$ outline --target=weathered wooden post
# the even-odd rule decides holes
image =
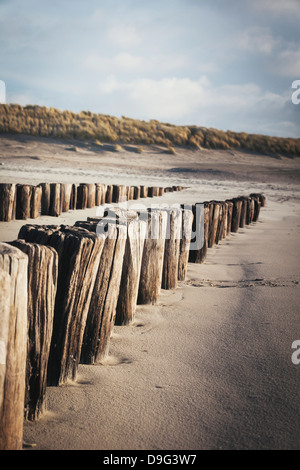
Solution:
[[[105,204],[105,193],[106,189],[104,184],[100,184],[98,182],[95,186],[96,190],[95,197],[95,205],[98,206]]]
[[[235,232],[234,233],[238,232],[239,228],[241,212],[242,205],[242,201],[238,198],[234,198],[231,200],[233,203],[232,221],[231,226],[231,232]]]
[[[111,204],[113,201],[113,185],[107,185],[106,196],[105,202]]]
[[[249,196],[247,204],[247,209],[246,224],[248,225],[252,223],[254,215],[255,206],[255,202],[253,198]]]
[[[72,184],[64,183],[62,183],[61,186],[61,211],[64,212],[68,212],[70,209],[71,204],[72,188]]]
[[[20,250],[28,256],[28,326],[27,349],[26,385],[25,392],[25,419],[32,420],[37,420],[46,412],[46,390],[48,361],[52,335],[54,308],[57,285],[58,261],[58,255],[54,248],[44,246],[34,243],[28,243],[23,240],[15,240],[9,244]]]
[[[92,364],[102,361],[108,354],[110,338],[115,321],[117,303],[121,279],[127,229],[126,225],[108,222],[108,220],[101,220],[97,222],[89,222],[90,230],[95,230],[99,237],[105,233],[105,241],[89,307],[82,345],[81,358],[81,363]]]
[[[189,256],[191,236],[192,232],[193,214],[192,210],[182,208],[181,212],[182,214],[182,233],[180,243],[179,255],[178,266],[178,280],[183,282],[186,278],[187,268]]]
[[[182,214],[180,209],[171,208],[166,210],[168,216],[167,221],[167,228],[165,244],[164,255],[164,259],[162,277],[162,288],[167,290],[176,288],[178,283],[178,268],[179,260],[180,242],[182,227]]]
[[[259,200],[261,204],[261,207],[265,207],[266,203],[266,198],[263,194],[259,193],[251,193],[249,197],[258,197]]]
[[[0,221],[4,221],[8,222],[15,219],[16,213],[15,215],[16,205],[16,185],[12,184],[0,183]]]
[[[227,225],[227,237],[230,234],[231,230],[232,221],[233,209],[233,202],[230,200],[226,200],[226,203],[228,207]]]
[[[143,251],[147,228],[147,222],[142,220],[132,219],[127,219],[127,238],[126,242],[120,287],[116,312],[116,325],[125,325],[130,323],[133,321],[136,309],[140,276]]]
[[[210,203],[206,201],[203,203],[197,203],[191,206],[193,213],[193,218],[192,233],[190,247],[189,258],[189,262],[201,264],[205,261],[207,254],[209,234],[210,224]]]
[[[45,233],[44,240],[47,245],[55,248],[59,255],[59,262],[57,288],[53,325],[53,331],[48,364],[47,384],[56,386],[64,383],[69,379],[75,380],[80,357],[84,330],[90,302],[98,269],[105,238],[78,227],[58,226],[44,226]],[[25,240],[35,241],[35,237],[40,240],[43,229],[28,228],[18,235],[24,236]]]
[[[79,209],[85,209],[87,208],[88,200],[88,187],[86,184],[82,183],[77,187],[77,203],[76,208]]]
[[[113,185],[113,195],[112,202],[118,203],[120,202],[124,202],[127,198],[127,187],[123,185]]]
[[[259,197],[255,197],[255,196],[253,197],[254,203],[254,212],[252,221],[255,222],[258,220],[260,212],[261,204]]]
[[[77,186],[76,184],[72,184],[71,194],[70,199],[70,210],[75,210],[77,206]]]
[[[61,184],[59,183],[50,183],[50,209],[49,214],[52,216],[57,217],[61,215]]]
[[[50,213],[50,183],[41,183],[40,185],[42,189],[41,206],[41,215],[49,215]]]
[[[26,219],[30,218],[31,212],[31,201],[32,187],[31,185],[19,184],[17,186],[16,209],[16,219],[26,220]]]
[[[39,216],[41,209],[42,189],[43,188],[39,185],[37,186],[32,186],[32,190],[30,206],[30,217],[34,219],[39,217]]]
[[[224,226],[225,222],[225,209],[224,205],[222,201],[217,201],[216,204],[218,204],[219,208],[219,214],[218,221],[216,229],[215,243],[216,245],[219,244],[219,243],[223,237]]]
[[[239,199],[240,199],[242,204],[241,205],[241,211],[240,215],[239,228],[244,228],[245,224],[246,226],[247,208],[247,198],[243,196],[240,196]]]
[[[134,186],[134,198],[135,200],[140,199],[141,190],[140,186]]]
[[[94,183],[88,183],[90,184],[86,184],[87,188],[87,208],[91,208],[95,207],[96,189],[96,187]]]
[[[144,247],[142,261],[138,297],[138,304],[154,304],[157,302],[161,289],[163,264],[164,260],[164,255],[165,241],[167,225],[167,212],[162,210],[149,210],[144,213],[145,216],[148,223],[147,232]],[[141,210],[140,219],[143,214]]]
[[[140,187],[140,197],[143,198],[147,198],[148,194],[148,187],[143,185],[143,186]]]
[[[220,206],[220,204],[216,201],[211,201],[210,204],[210,214],[211,220],[209,232],[208,247],[211,248],[215,245],[216,239],[217,230],[219,222]]]
[[[0,243],[0,271],[4,271],[9,277],[2,275],[2,306],[0,312],[1,317],[0,326],[0,381],[1,385],[0,396],[0,450],[18,450],[22,449],[23,435],[24,409],[26,374],[27,334],[28,329],[27,322],[27,283],[28,257],[18,249],[5,243]],[[3,305],[3,297],[6,293],[5,305]]]

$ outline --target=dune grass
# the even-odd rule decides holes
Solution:
[[[156,120],[143,121],[123,116],[119,118],[102,114],[96,114],[89,111],[82,111],[78,113],[33,105],[23,106],[16,104],[0,104],[0,134],[23,134],[64,139],[75,139],[92,142],[101,147],[102,143],[129,144],[134,144],[140,147],[144,145],[158,145],[163,146],[175,153],[175,148],[179,146],[185,146],[195,149],[238,149],[260,153],[294,156],[300,156],[300,139],[277,137],[255,134],[249,134],[244,132],[224,131],[211,128],[192,126],[179,126],[160,122]]]

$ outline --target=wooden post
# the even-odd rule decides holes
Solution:
[[[211,222],[210,226],[208,243],[208,247],[211,248],[215,245],[217,230],[219,222],[220,207],[219,203],[215,201],[211,201],[210,204],[210,211]]]
[[[229,235],[231,231],[232,222],[233,208],[233,202],[229,200],[226,200],[226,203],[228,207],[228,211],[227,226],[227,235]]]
[[[217,226],[216,230],[215,243],[216,245],[219,244],[219,243],[223,237],[224,226],[225,222],[225,209],[224,205],[222,201],[219,201],[215,204],[218,204],[219,208],[219,214]]]
[[[180,209],[176,209],[172,208],[166,210],[168,216],[167,221],[167,230],[165,243],[164,256],[163,270],[162,277],[162,288],[167,290],[176,288],[178,283],[178,269],[179,259],[180,241],[182,229],[182,214]]]
[[[254,203],[254,212],[252,221],[255,222],[258,220],[260,212],[261,203],[259,197],[253,197]]]
[[[8,222],[15,219],[16,196],[16,185],[12,184],[0,183],[0,221],[4,221]]]
[[[178,268],[178,280],[183,282],[186,278],[187,268],[189,256],[191,236],[192,231],[193,215],[192,210],[182,209],[181,213],[182,215],[182,233],[180,243],[179,255]]]
[[[77,186],[76,184],[72,184],[71,194],[70,199],[70,210],[75,210],[77,206]]]
[[[163,196],[164,194],[164,187],[159,187],[159,196]]]
[[[25,403],[25,419],[32,420],[37,420],[46,412],[46,390],[48,361],[52,334],[54,309],[57,284],[58,260],[58,254],[53,248],[37,244],[27,243],[23,240],[17,240],[10,243],[28,256],[28,323],[27,356]]]
[[[201,264],[205,261],[207,254],[209,234],[210,224],[210,204],[208,201],[203,203],[198,203],[192,206],[191,206],[193,213],[192,237],[190,245],[189,262]],[[196,206],[204,206],[202,211],[201,208]]]
[[[50,183],[50,210],[49,212],[51,216],[57,217],[61,215],[61,187],[60,183]]]
[[[135,200],[140,199],[141,190],[140,186],[134,186],[134,198]]]
[[[69,379],[75,380],[81,353],[83,335],[90,302],[95,282],[105,238],[78,227],[58,226],[45,226],[45,240],[48,246],[55,248],[59,255],[58,277],[53,326],[53,331],[48,366],[47,385],[61,385]],[[34,234],[40,240],[41,229],[33,229],[27,231],[29,239],[34,242]],[[28,240],[25,233],[25,240]]]
[[[146,186],[141,186],[140,189],[140,197],[143,198],[147,198],[148,194],[148,187]]]
[[[242,201],[238,198],[234,198],[231,200],[233,203],[233,211],[232,215],[231,232],[235,232],[234,233],[238,232],[240,221],[241,211],[242,205]]]
[[[17,187],[16,210],[16,219],[26,220],[26,219],[30,218],[31,212],[31,203],[32,185],[18,184]]]
[[[240,217],[239,228],[243,228],[244,227],[246,223],[247,209],[247,198],[243,196],[239,198],[241,201],[242,202],[241,207],[241,212]]]
[[[63,212],[67,212],[70,210],[72,193],[72,184],[64,183],[62,183],[61,186],[61,211]]]
[[[161,289],[162,277],[162,273],[164,258],[165,241],[167,225],[167,212],[162,210],[158,210],[148,210],[145,214],[141,210],[140,218],[145,215],[148,224],[146,237],[144,247],[142,261],[139,287],[138,298],[138,304],[154,304],[157,302]]]
[[[128,196],[128,200],[133,200],[134,198],[134,186],[129,186]]]
[[[77,203],[76,208],[79,209],[85,209],[87,208],[88,200],[88,187],[86,184],[82,183],[78,186],[77,191]]]
[[[119,203],[119,202],[123,202],[127,199],[127,195],[126,186],[120,185],[113,185],[113,195],[112,202]]]
[[[104,184],[100,184],[98,182],[95,186],[96,188],[95,201],[95,205],[98,206],[105,204],[105,194],[106,188]]]
[[[90,222],[90,229],[94,230],[102,235],[104,226],[107,226],[106,237],[101,257],[87,317],[83,340],[81,355],[81,363],[92,364],[100,362],[108,355],[110,337],[115,322],[117,302],[120,286],[126,239],[127,229],[125,225],[113,223],[109,223],[100,220],[99,222]]]
[[[147,226],[147,222],[140,220],[127,220],[127,235],[121,281],[116,313],[116,325],[127,325],[133,321],[136,309],[142,258]]]
[[[113,185],[107,185],[106,197],[105,202],[111,204],[113,200]]]
[[[87,189],[87,208],[91,208],[95,207],[96,189],[96,188],[95,184],[91,183],[87,184],[86,183]]]
[[[7,297],[9,305],[9,316],[7,316],[7,306],[1,311],[0,336],[3,340],[0,346],[1,353],[0,360],[1,380],[3,384],[1,394],[2,405],[0,411],[0,450],[18,450],[22,449],[23,433],[26,366],[27,342],[27,281],[28,259],[26,255],[16,248],[4,243],[0,243],[0,270],[4,270],[10,277],[9,293]],[[7,281],[4,281],[4,287],[7,293]]]
[[[16,185],[12,184],[0,183],[0,221],[4,221],[8,222],[15,219],[16,195]]]
[[[41,183],[40,185],[42,189],[41,206],[41,215],[49,215],[50,213],[50,183]]]
[[[265,207],[266,203],[266,198],[263,194],[259,193],[251,193],[249,197],[255,197],[253,198],[257,197],[259,200],[261,204],[261,207]]]
[[[39,217],[39,216],[41,209],[42,189],[43,188],[39,185],[40,186],[32,186],[31,203],[30,217],[34,219]]]
[[[247,209],[246,224],[248,225],[252,223],[254,215],[255,206],[255,202],[252,196],[248,198]]]

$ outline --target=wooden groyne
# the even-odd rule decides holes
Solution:
[[[186,277],[189,263],[203,263],[209,250],[233,233],[257,221],[266,201],[263,195],[254,194],[221,201],[208,201],[166,209],[127,210],[111,206],[100,216],[77,221],[73,226],[26,224],[20,229],[17,240],[0,245],[0,449],[22,449],[23,420],[37,420],[45,414],[47,386],[59,386],[77,378],[78,365],[101,363],[108,356],[111,335],[114,325],[129,325],[134,319],[137,306],[157,303],[162,289],[175,289]],[[87,185],[68,186],[63,189],[46,184],[43,190],[36,193],[34,199],[41,200],[41,209],[57,212],[58,204],[53,204],[59,194],[60,208],[74,208],[79,200],[86,206],[106,201],[107,193],[111,201],[132,195],[145,194],[145,187],[136,192],[129,187],[116,188],[103,185],[91,188]],[[4,192],[7,203],[6,213],[14,212],[16,187],[7,186]],[[22,188],[21,194],[25,194],[28,202],[34,191]],[[23,203],[23,214],[29,204]]]
[[[107,203],[119,203],[128,200],[136,200],[142,198],[158,196],[162,196],[164,192],[168,192],[170,188],[158,187],[114,185],[109,185],[98,183],[83,183],[79,184],[59,183],[41,183],[37,185],[23,184],[12,184],[0,183],[0,221],[3,221],[35,219],[42,215],[58,217],[62,214],[71,210],[92,208]],[[180,186],[173,186],[172,191],[180,191],[184,188]]]

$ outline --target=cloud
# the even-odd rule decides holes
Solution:
[[[275,59],[272,68],[273,73],[284,77],[288,77],[292,79],[300,79],[300,49],[294,50],[291,49],[287,50],[288,49],[281,51]]]
[[[300,18],[300,13],[299,0],[250,0],[250,4],[252,8],[259,12],[263,12],[271,15],[277,17],[281,17],[283,16],[293,18],[295,19]]]
[[[287,107],[291,106],[291,92],[289,88],[281,94],[262,90],[258,85],[251,83],[240,85],[228,85],[214,86],[205,75],[196,80],[192,80],[188,78],[168,78],[156,80],[144,78],[127,82],[120,81],[113,74],[99,83],[94,103],[105,102],[109,109],[113,109],[116,115],[126,114],[128,116],[147,120],[152,119],[184,125],[193,124],[202,126],[258,133],[262,128],[266,133],[280,135],[284,132],[289,136],[299,136],[296,123],[288,119]],[[284,126],[279,123],[285,121]]]
[[[274,37],[273,36],[270,31],[268,27],[263,27],[253,26],[245,30],[238,35],[237,44],[240,49],[251,52],[258,53],[262,53],[268,55],[272,53],[275,47],[279,43],[279,39]]]

